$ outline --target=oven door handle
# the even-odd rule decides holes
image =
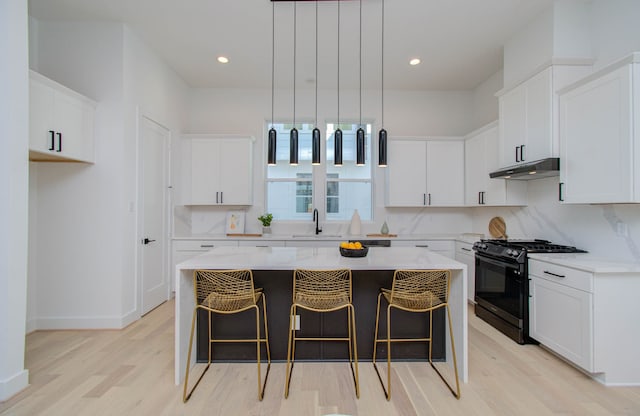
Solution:
[[[496,260],[492,258],[481,255],[476,254],[476,259],[478,259],[481,261],[489,263],[499,267],[503,267],[515,269],[520,269],[520,265],[517,263],[512,263]]]

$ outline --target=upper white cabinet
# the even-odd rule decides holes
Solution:
[[[186,156],[185,179],[183,201],[184,205],[252,205],[252,157],[253,138],[244,136],[235,137],[225,136],[219,136],[187,135],[184,143]]]
[[[527,185],[525,181],[510,181],[503,179],[489,177],[489,173],[500,168],[498,157],[499,145],[498,123],[494,122],[468,135],[465,142],[465,206],[503,206],[512,205],[519,206],[527,204]]]
[[[30,160],[39,161],[76,161],[93,163],[95,159],[94,150],[94,130],[93,125],[95,109],[95,102],[40,74],[30,71],[30,129],[29,138]]]
[[[640,112],[637,108],[640,104],[640,53],[636,53],[588,77],[561,91],[560,98],[560,183],[560,200],[566,203],[627,203],[640,202]]]
[[[588,67],[579,65],[551,65],[517,86],[499,96],[500,167],[512,166],[545,158],[558,156],[558,143],[557,90],[562,87],[582,76],[588,71]]]
[[[464,141],[453,139],[430,140],[418,139],[398,139],[389,141],[386,193],[386,206],[391,207],[455,206],[464,206]]]

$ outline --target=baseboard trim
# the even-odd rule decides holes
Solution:
[[[138,319],[135,310],[119,317],[41,317],[35,319],[35,329],[31,324],[29,330],[57,330],[90,329],[122,329]]]
[[[28,376],[29,374],[28,370],[25,369],[13,376],[8,379],[0,381],[0,402],[3,402],[9,399],[24,389],[29,386]]]

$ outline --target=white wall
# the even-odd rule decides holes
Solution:
[[[593,49],[596,60],[593,69],[597,69],[610,63],[631,52],[640,51],[640,1],[634,0],[593,0],[591,19]]]
[[[0,154],[0,402],[8,399],[28,385],[28,372],[25,368],[25,323],[27,288],[28,169],[28,60],[27,47],[28,37],[27,14],[27,2],[22,0],[8,0],[0,2],[0,49],[3,55],[0,64],[0,139],[2,150]]]
[[[36,288],[35,298],[30,300],[31,328],[120,328],[141,316],[136,294],[136,242],[137,109],[179,134],[184,118],[185,87],[181,80],[153,55],[146,45],[119,23],[39,21],[37,25],[37,38],[32,41],[37,52],[36,70],[98,102],[95,122],[96,144],[96,164],[54,163],[31,163],[32,176],[31,199],[35,206],[30,217],[32,249],[30,255],[35,266],[28,277]]]

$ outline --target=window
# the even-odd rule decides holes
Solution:
[[[371,132],[371,125],[362,126],[365,130],[365,166],[356,166],[356,145],[355,140],[358,123],[342,123],[338,126],[343,132],[343,166],[337,167],[333,164],[334,152],[334,130],[337,126],[331,123],[326,125],[325,143],[320,166],[311,166],[311,136],[313,125],[305,123],[296,124],[299,140],[299,163],[296,167],[289,164],[289,133],[293,124],[274,123],[273,127],[277,130],[276,165],[267,167],[266,191],[267,199],[267,211],[273,213],[275,220],[310,220],[313,209],[324,210],[325,220],[348,221],[356,208],[363,220],[372,220],[372,172],[370,144]],[[268,123],[267,130],[272,127]]]

